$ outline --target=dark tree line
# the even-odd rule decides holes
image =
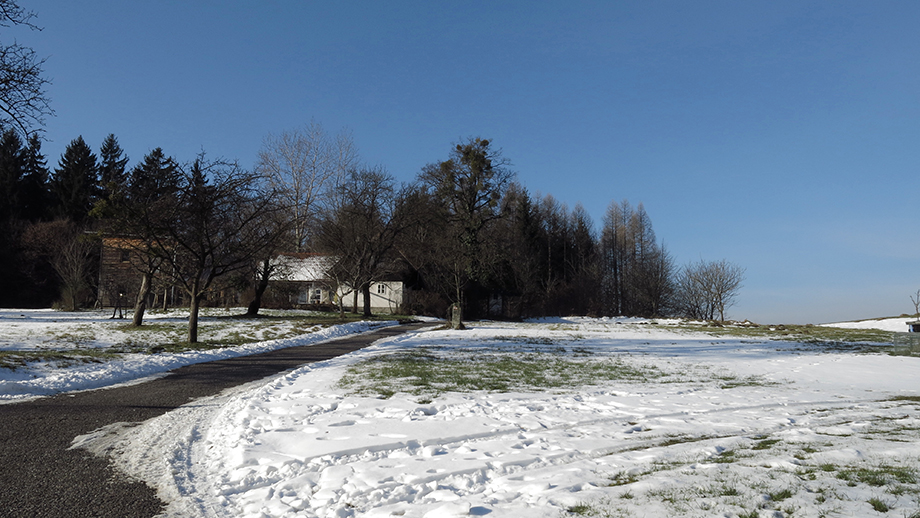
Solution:
[[[514,180],[507,161],[488,139],[472,138],[455,145],[446,160],[425,166],[411,185],[397,186],[393,178],[378,169],[352,169],[327,196],[332,202],[316,211],[319,219],[313,249],[338,258],[329,276],[364,293],[364,313],[369,314],[369,283],[398,270],[413,289],[412,312],[444,316],[450,304],[458,305],[469,318],[520,318],[565,314],[650,317],[674,315],[705,319],[724,319],[740,288],[744,270],[726,261],[692,263],[679,268],[663,244],[656,239],[651,219],[641,204],[634,208],[626,201],[611,203],[598,233],[583,206],[570,210],[551,196],[535,197]]]
[[[68,311],[100,304],[106,290],[127,291],[125,286],[100,286],[100,255],[102,238],[116,238],[139,282],[131,292],[118,295],[135,302],[133,323],[140,326],[153,289],[167,287],[177,288],[185,295],[182,302],[190,307],[189,342],[197,341],[197,311],[207,295],[225,290],[239,292],[251,286],[254,265],[263,252],[278,244],[287,226],[268,224],[278,211],[275,192],[259,173],[247,171],[234,162],[208,159],[202,155],[182,165],[156,147],[132,170],[114,135],[109,135],[101,145],[99,158],[80,136],[68,145],[53,172],[47,169],[37,137],[24,144],[11,128],[0,136],[0,237],[3,241],[0,264],[9,275],[0,276],[0,304],[9,307],[46,307],[53,304]]]
[[[425,166],[414,182],[401,186],[381,167],[357,166],[352,142],[341,135],[330,139],[315,122],[307,131],[288,134],[283,147],[272,149],[279,141],[267,140],[258,167],[248,172],[232,162],[199,158],[182,165],[156,147],[131,170],[114,134],[104,139],[97,156],[80,136],[69,144],[52,171],[48,170],[38,137],[24,143],[11,128],[0,137],[0,222],[4,244],[0,260],[10,275],[1,278],[0,303],[7,306],[46,306],[53,302],[68,310],[94,305],[108,287],[99,285],[99,236],[126,236],[138,282],[126,299],[134,301],[134,325],[141,325],[153,292],[179,288],[191,310],[190,340],[196,340],[197,307],[213,292],[248,292],[249,314],[257,314],[280,252],[308,250],[336,258],[327,274],[336,286],[356,293],[352,308],[370,314],[370,285],[381,278],[399,276],[413,289],[408,311],[443,316],[454,303],[470,318],[522,318],[560,314],[652,316],[676,315],[704,319],[724,319],[740,288],[744,270],[726,261],[691,263],[679,268],[654,233],[651,219],[641,204],[634,207],[626,201],[611,203],[599,230],[581,205],[571,210],[550,195],[534,196],[514,180],[507,161],[488,139],[471,138],[454,146],[446,160]],[[272,152],[288,156],[272,163]],[[288,163],[288,171],[270,164]]]
[[[96,157],[81,138],[73,140],[54,171],[49,170],[41,150],[41,140],[33,133],[25,143],[14,129],[6,129],[0,137],[0,238],[3,242],[0,264],[8,274],[1,279],[0,304],[21,306],[46,306],[57,298],[62,284],[72,291],[67,298],[70,302],[82,298],[90,287],[90,273],[74,265],[56,265],[52,259],[59,260],[63,250],[71,247],[71,241],[83,239],[80,231],[95,203],[99,199]]]

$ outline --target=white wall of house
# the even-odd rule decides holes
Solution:
[[[371,301],[371,312],[393,313],[400,309],[405,301],[405,292],[404,283],[400,281],[376,281],[371,283],[370,289]],[[338,297],[344,297],[344,304],[346,308],[353,307],[355,292],[350,286],[341,286],[338,290]],[[363,295],[358,291],[358,304],[359,312],[363,307]]]
[[[326,284],[319,282],[305,282],[301,284],[296,303],[303,305],[327,304],[331,303],[331,295]]]
[[[300,287],[295,303],[302,305],[325,304],[337,304],[342,298],[345,308],[351,308],[354,303],[354,290],[347,286],[339,286],[334,297],[330,290],[331,282],[327,277],[326,272],[334,262],[334,258],[312,254],[281,254],[272,262],[276,268],[273,280],[297,283]],[[393,313],[400,309],[406,301],[406,291],[402,281],[376,281],[371,283],[371,311],[377,313]],[[359,292],[358,297],[359,312],[363,307],[363,297]]]

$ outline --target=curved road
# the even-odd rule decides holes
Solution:
[[[68,450],[74,437],[116,422],[141,422],[158,416],[198,398],[216,394],[227,388],[264,378],[307,363],[322,361],[366,347],[376,340],[427,327],[432,324],[413,323],[390,327],[309,346],[294,347],[255,355],[186,366],[175,370],[165,377],[136,385],[68,394],[0,406],[0,517],[58,518],[108,517],[117,518],[152,517],[161,512],[164,503],[157,498],[153,489],[118,473],[107,459],[96,457],[83,450]]]

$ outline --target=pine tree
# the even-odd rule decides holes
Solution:
[[[79,223],[85,220],[99,196],[99,188],[97,158],[80,135],[69,144],[61,158],[52,180],[52,190],[56,200],[57,216]]]
[[[20,188],[24,170],[22,142],[14,130],[8,129],[0,137],[0,223],[4,223],[18,216],[20,209]]]
[[[143,162],[134,167],[126,177],[122,196],[117,196],[108,203],[107,217],[111,219],[113,231],[135,237],[134,246],[136,253],[131,261],[141,276],[141,281],[135,304],[132,325],[137,326],[142,325],[150,294],[163,261],[153,250],[157,247],[157,233],[161,225],[157,221],[157,214],[162,215],[161,199],[168,200],[177,192],[180,175],[177,165],[171,158],[166,157],[161,148],[156,148],[145,156]]]
[[[180,175],[177,165],[171,157],[167,157],[161,148],[157,147],[145,156],[143,162],[133,168],[128,176],[127,197],[134,203],[149,203],[162,194],[174,192],[178,187]]]
[[[51,196],[49,189],[49,172],[45,158],[41,151],[41,139],[38,135],[33,133],[29,139],[28,146],[24,151],[24,173],[20,189],[20,218],[32,222],[49,219],[50,215],[49,207]]]
[[[127,156],[123,156],[123,150],[119,145],[117,139],[113,134],[109,134],[103,142],[100,151],[99,177],[102,191],[101,194],[102,199],[109,200],[115,195],[123,190],[127,181],[126,166],[129,160]]]

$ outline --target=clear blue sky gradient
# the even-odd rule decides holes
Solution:
[[[746,268],[746,284],[729,316],[764,323],[816,323],[912,313],[910,295],[920,288],[920,246],[918,218],[920,144],[920,2],[912,1],[437,2],[203,1],[96,1],[20,0],[45,30],[3,29],[1,38],[32,46],[46,61],[54,117],[47,120],[45,152],[54,167],[67,144],[80,134],[97,151],[105,135],[114,133],[134,164],[158,145],[180,161],[189,161],[201,150],[252,166],[265,136],[316,120],[329,131],[350,130],[365,162],[384,166],[401,181],[411,181],[425,164],[445,159],[453,143],[470,136],[490,137],[511,161],[519,179],[533,194],[550,194],[570,207],[582,202],[599,228],[609,203],[626,199],[647,209],[657,235],[678,262],[727,259]]]

